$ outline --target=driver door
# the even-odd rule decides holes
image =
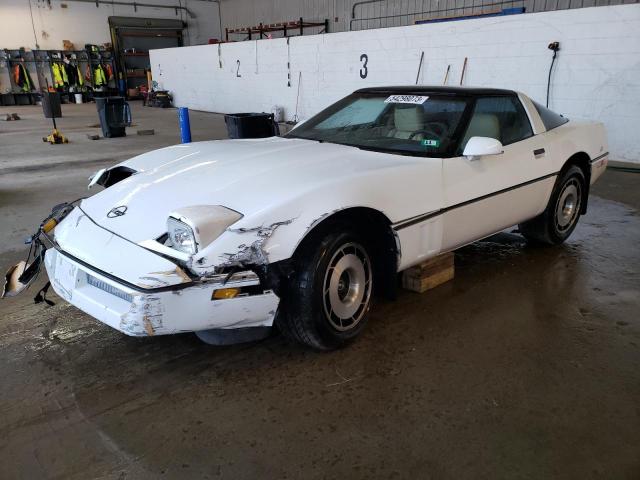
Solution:
[[[443,249],[450,250],[485,237],[537,215],[544,209],[556,177],[545,175],[552,167],[544,149],[542,135],[534,136],[528,117],[519,99],[515,96],[480,97],[476,99],[472,116],[460,146],[460,156],[443,159],[443,176],[445,203],[443,223]],[[494,138],[503,142],[504,153],[478,157],[471,159],[461,156],[467,141],[474,136]]]

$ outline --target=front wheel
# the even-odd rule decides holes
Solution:
[[[288,336],[306,345],[319,350],[329,350],[341,347],[353,340],[364,329],[371,304],[373,288],[373,268],[366,244],[353,232],[333,232],[327,234],[318,242],[308,242],[295,257],[295,274],[285,299],[285,314],[280,326]]]
[[[520,232],[530,241],[550,245],[554,245],[562,243],[571,235],[577,224],[585,201],[586,183],[584,174],[579,167],[570,166],[561,176],[555,186],[545,211],[536,218],[519,225]]]

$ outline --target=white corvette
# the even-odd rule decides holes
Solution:
[[[368,88],[355,92],[278,138],[215,141],[178,145],[144,154],[96,174],[91,182],[106,188],[89,198],[56,207],[34,237],[35,261],[25,270],[24,262],[10,271],[5,294],[12,295],[31,281],[43,261],[54,290],[68,302],[126,335],[145,336],[194,331],[204,340],[212,343],[256,337],[276,323],[287,335],[316,349],[332,349],[348,343],[363,330],[374,292],[394,292],[396,272],[514,225],[531,241],[557,245],[569,237],[587,206],[589,187],[607,167],[607,143],[603,124],[571,121],[537,104],[521,93],[505,90],[415,86]]]

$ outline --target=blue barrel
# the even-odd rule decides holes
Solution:
[[[181,142],[184,143],[191,143],[191,134],[188,108],[184,107],[179,107],[178,110],[179,126],[180,124]]]

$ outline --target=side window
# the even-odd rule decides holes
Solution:
[[[539,114],[544,125],[547,131],[557,127],[563,124],[568,122],[569,120],[561,115],[556,113],[541,105],[534,101],[532,101]]]
[[[481,136],[499,139],[504,146],[527,138],[533,135],[532,129],[529,120],[523,107],[518,98],[511,96],[502,97],[481,97],[476,100],[474,111],[462,143],[462,149],[470,137]]]

